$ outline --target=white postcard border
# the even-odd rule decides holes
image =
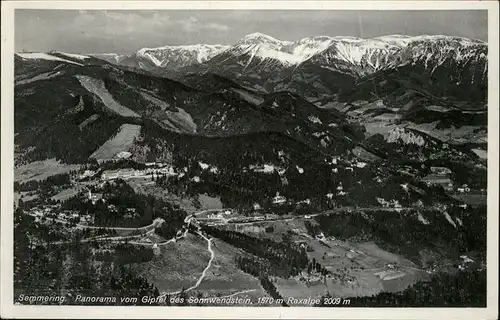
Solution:
[[[1,166],[1,267],[0,316],[7,318],[17,317],[40,318],[149,318],[153,319],[170,318],[216,318],[220,319],[239,318],[246,319],[263,318],[366,319],[496,319],[498,315],[498,248],[499,122],[499,50],[498,41],[499,19],[499,4],[495,1],[286,1],[68,1],[14,1],[10,2],[2,1],[1,5],[2,87],[1,139],[2,143]],[[173,307],[63,306],[13,306],[13,235],[13,136],[14,110],[13,106],[14,24],[14,12],[15,8],[32,9],[108,9],[119,10],[198,9],[220,10],[227,9],[323,10],[488,10],[488,171],[487,282],[487,308],[318,308],[298,307],[294,308],[248,307]]]

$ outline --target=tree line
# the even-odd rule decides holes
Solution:
[[[203,226],[202,230],[215,237],[244,250],[248,253],[260,258],[267,262],[262,265],[258,265],[268,274],[287,278],[299,274],[301,270],[307,267],[308,259],[304,249],[298,245],[289,241],[284,242],[276,242],[266,238],[256,238],[236,231],[226,230],[214,227],[207,226]]]
[[[382,292],[372,296],[360,297],[354,297],[348,298],[351,304],[347,305],[338,304],[338,307],[346,306],[353,307],[451,307],[463,308],[466,307],[486,307],[486,290],[487,286],[486,275],[486,270],[476,270],[459,272],[454,274],[444,273],[435,274],[430,281],[419,281],[401,292]],[[319,307],[328,307],[323,300]]]
[[[54,186],[70,186],[71,183],[70,176],[73,172],[69,173],[65,173],[57,174],[50,176],[45,179],[41,180],[30,180],[26,182],[22,182],[14,181],[14,191],[23,192],[31,191],[35,191],[40,189],[45,190],[50,189]]]

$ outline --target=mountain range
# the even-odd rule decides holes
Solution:
[[[409,73],[422,71],[432,77],[443,77],[443,70],[454,72],[446,75],[446,86],[473,89],[475,94],[485,85],[487,72],[487,44],[481,41],[449,36],[413,36],[391,35],[368,39],[349,37],[338,37],[320,36],[305,38],[294,42],[278,40],[270,36],[259,33],[254,33],[244,37],[232,46],[217,45],[168,46],[156,48],[145,48],[127,55],[105,54],[93,55],[116,64],[139,68],[163,76],[178,78],[190,73],[216,73],[236,80],[240,83],[262,91],[277,91],[284,90],[295,91],[309,97],[320,97],[338,92],[342,86],[338,84],[331,85],[331,80],[340,79],[344,82],[351,83],[382,71],[392,70]],[[303,86],[307,88],[296,88]]]
[[[323,162],[336,158],[343,159],[345,168],[351,166],[352,157],[388,168],[375,170],[380,174],[394,175],[402,166],[411,167],[412,176],[424,177],[430,166],[448,166],[461,181],[474,180],[478,186],[484,183],[487,142],[487,44],[480,41],[446,36],[388,36],[366,39],[319,36],[293,42],[279,40],[259,33],[244,37],[234,45],[198,45],[145,48],[129,55],[103,54],[86,55],[60,52],[38,53],[18,53],[15,57],[15,121],[17,156],[19,163],[55,157],[67,162],[85,162],[94,154],[107,154],[102,149],[119,142],[113,140],[127,135],[130,128],[140,128],[139,134],[129,139],[120,152],[131,152],[133,160],[144,161],[205,157],[221,167],[234,167],[239,162],[255,165],[284,166],[280,150],[295,157],[287,160],[286,168],[311,166],[317,173]],[[261,143],[253,144],[241,155],[220,155],[216,150],[230,149],[244,137]],[[194,152],[192,145],[199,145],[203,152]],[[113,159],[119,152],[107,155]]]

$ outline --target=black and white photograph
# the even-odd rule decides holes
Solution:
[[[12,100],[2,100],[2,125],[11,125],[8,139],[2,130],[2,169],[11,168],[12,181],[1,185],[12,191],[7,205],[2,190],[2,231],[9,228],[9,244],[2,237],[2,268],[9,262],[9,303],[16,309],[28,306],[133,307],[135,312],[148,307],[185,307],[195,313],[206,307],[230,307],[235,310],[282,310],[290,306],[312,317],[367,307],[383,315],[384,308],[462,308],[479,313],[497,304],[498,287],[491,287],[492,274],[498,273],[497,242],[490,247],[489,237],[498,237],[498,188],[498,155],[498,118],[498,96],[492,105],[491,91],[498,93],[498,42],[492,43],[490,14],[498,5],[484,4],[483,9],[366,9],[312,8],[305,10],[273,9],[247,7],[245,1],[226,9],[127,7],[124,1],[120,7],[17,8],[12,11],[12,51],[1,56],[13,62],[6,89],[2,70],[2,95],[9,90]],[[496,53],[495,69],[491,64],[491,49]],[[13,163],[4,163],[6,147]],[[11,253],[5,261],[7,244]]]

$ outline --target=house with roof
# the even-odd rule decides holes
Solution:
[[[281,205],[285,203],[286,203],[287,199],[283,196],[280,196],[278,190],[275,197],[273,197],[272,202],[273,204],[277,204]]]

